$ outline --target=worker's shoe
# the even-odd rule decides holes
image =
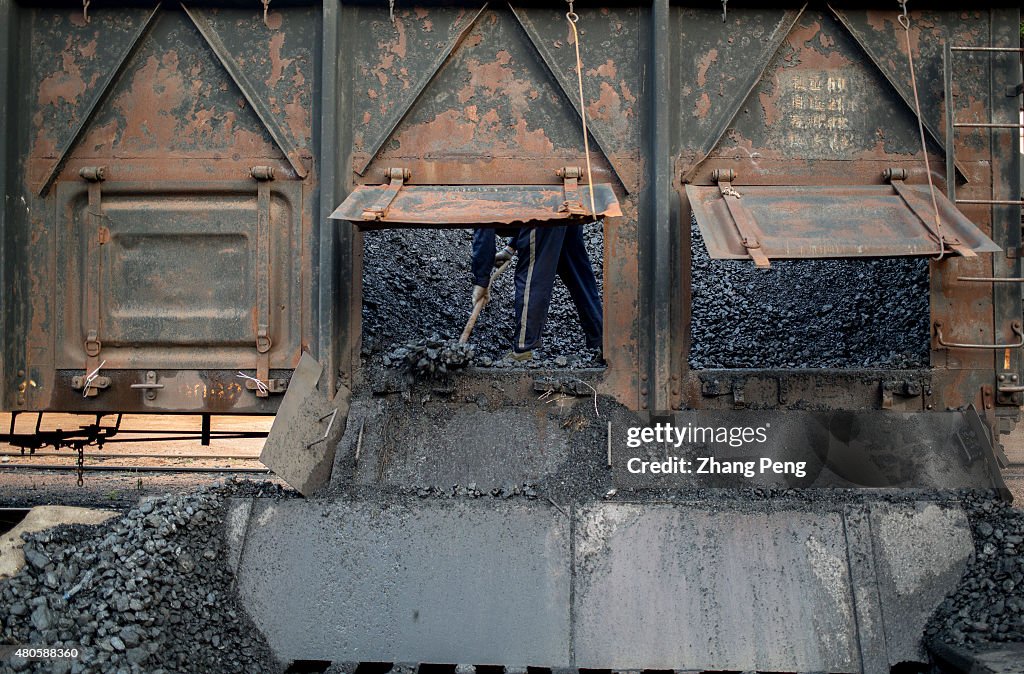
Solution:
[[[533,360],[533,351],[531,350],[520,352],[513,350],[506,354],[505,358],[514,362],[521,363],[527,362]]]
[[[511,246],[507,246],[495,254],[495,266],[499,266],[512,259],[516,252]]]

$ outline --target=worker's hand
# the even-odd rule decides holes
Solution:
[[[472,299],[474,307],[482,300],[486,303],[489,299],[489,289],[483,286],[474,285]]]
[[[516,252],[511,246],[507,246],[495,254],[495,266],[499,266],[512,259]]]

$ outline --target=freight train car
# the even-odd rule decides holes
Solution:
[[[558,171],[585,165],[573,39],[562,7],[457,4],[393,9],[373,3],[218,3],[89,5],[5,2],[3,64],[3,408],[11,411],[273,413],[303,350],[335,374],[325,386],[360,387],[361,242],[366,226],[468,227],[476,220],[522,221],[549,207],[548,223],[571,217],[542,201],[571,188]],[[726,4],[577,6],[592,180],[613,190],[622,215],[603,219],[607,369],[592,379],[599,390],[635,410],[819,405],[850,409],[941,410],[973,404],[992,418],[1015,416],[1021,395],[1019,271],[1018,121],[1020,68],[1017,13],[1012,9],[932,10],[922,4],[902,18],[895,3],[756,7]],[[742,259],[761,268],[792,257],[918,256],[928,261],[928,361],[910,369],[697,369],[691,365],[691,212],[712,258]],[[420,212],[355,222],[328,217],[355,189],[400,182],[400,197],[420,202]],[[482,186],[503,190],[497,215],[477,216],[429,206]]]

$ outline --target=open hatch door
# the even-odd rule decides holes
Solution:
[[[778,186],[733,186],[731,170],[716,173],[717,186],[686,185],[687,195],[711,258],[719,259],[753,259],[758,267],[767,268],[771,259],[919,256],[933,256],[939,253],[939,236],[934,227],[934,215],[928,185],[908,185],[895,174],[886,185]],[[1002,249],[973,224],[939,191],[935,195],[941,220],[941,237],[945,254],[972,257],[979,253],[998,252]]]
[[[408,185],[409,171],[405,169],[388,169],[389,185],[358,185],[332,214],[330,218],[350,221],[363,229],[407,227],[482,227],[559,225],[590,222],[600,218],[621,216],[622,212],[611,186],[607,184],[593,184],[593,212],[591,208],[591,185],[577,184],[582,172],[578,167],[560,169],[558,174],[563,180],[563,185]]]

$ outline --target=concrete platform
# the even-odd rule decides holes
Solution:
[[[233,504],[232,548],[238,559],[238,584],[243,603],[281,660],[372,661],[587,668],[887,673],[892,664],[926,658],[919,638],[928,614],[956,584],[973,546],[966,518],[959,509],[923,503],[840,505],[811,512],[767,503],[694,505],[604,502],[556,507],[545,501],[380,499],[376,500],[238,501]]]

